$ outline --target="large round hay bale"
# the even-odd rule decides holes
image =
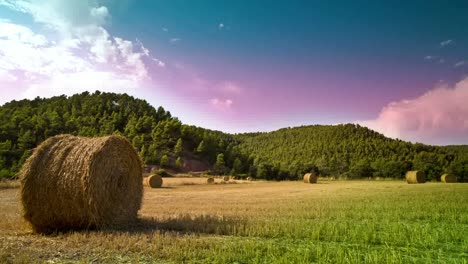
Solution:
[[[456,183],[457,181],[457,177],[451,174],[445,174],[441,176],[441,182],[446,183]]]
[[[223,181],[227,182],[228,181],[230,180],[230,176],[223,176]]]
[[[207,178],[207,183],[209,184],[213,184],[215,181],[215,179],[211,177]]]
[[[305,173],[303,180],[304,178],[304,183],[317,183],[318,177],[316,174],[312,173],[307,173],[306,175]]]
[[[406,174],[406,180],[408,184],[414,184],[421,183],[425,183],[425,181],[426,181],[424,172],[420,171],[408,171]]]
[[[163,183],[163,180],[161,176],[154,174],[147,177],[145,178],[144,182],[146,186],[153,188],[161,188]]]
[[[98,228],[125,224],[136,219],[142,200],[142,162],[136,151],[126,138],[119,136],[111,136],[95,138],[87,138],[68,135],[60,135],[48,139],[37,147],[24,164],[20,172],[21,186],[21,198],[25,219],[30,222],[35,232],[45,233],[57,230],[67,230],[89,228]]]

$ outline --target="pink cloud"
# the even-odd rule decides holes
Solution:
[[[239,94],[242,92],[242,88],[237,84],[231,81],[226,81],[222,83],[219,86],[221,92],[229,94]]]
[[[468,77],[451,87],[445,85],[439,86],[417,98],[408,100],[403,100],[396,102],[392,102],[382,109],[377,119],[359,122],[359,123],[393,138],[398,138],[415,142],[416,141],[431,144],[441,145],[446,144],[468,144]]]
[[[226,99],[224,100],[216,98],[214,98],[210,100],[211,105],[217,109],[220,110],[225,111],[230,110],[233,103],[234,102],[230,99]]]

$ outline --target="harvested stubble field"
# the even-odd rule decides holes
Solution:
[[[144,200],[139,222],[125,229],[114,230],[74,232],[49,236],[32,234],[30,229],[20,216],[19,188],[0,189],[0,262],[25,263],[35,262],[124,263],[345,263],[468,263],[468,184],[450,184],[432,183],[409,185],[401,181],[376,182],[366,181],[342,181],[322,182],[316,184],[305,184],[301,182],[260,182],[241,184],[175,184],[159,189],[144,188]]]

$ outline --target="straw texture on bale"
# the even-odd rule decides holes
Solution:
[[[406,174],[406,180],[408,184],[414,184],[421,183],[425,183],[425,181],[426,181],[424,172],[420,171],[408,171]]]
[[[163,183],[163,180],[161,176],[153,174],[148,177],[145,178],[144,182],[146,186],[153,188],[161,188]]]
[[[317,183],[317,179],[318,179],[317,175],[313,173],[307,173],[306,175],[305,173],[303,180],[304,178],[304,183]]]
[[[456,183],[457,181],[457,177],[451,174],[445,174],[441,176],[441,182],[446,183]]]
[[[215,179],[211,177],[207,178],[207,183],[209,184],[213,184],[215,181]]]
[[[30,222],[35,232],[45,233],[57,230],[72,230],[88,228],[99,228],[125,224],[136,219],[142,200],[142,162],[136,151],[126,138],[119,136],[111,136],[95,138],[87,138],[68,135],[60,135],[48,139],[37,147],[24,164],[20,172],[21,186],[21,198],[25,219]]]
[[[223,176],[223,181],[227,181],[226,182],[230,180],[230,176]]]

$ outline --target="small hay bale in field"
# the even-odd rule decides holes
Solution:
[[[48,139],[37,147],[24,164],[20,172],[21,188],[21,200],[25,218],[32,226],[35,232],[46,233],[58,230],[62,231],[91,228],[98,228],[123,225],[136,219],[142,200],[142,162],[137,152],[125,137],[113,136],[90,138],[79,137],[68,135],[60,135]]]
[[[408,184],[414,184],[421,183],[425,183],[425,181],[426,181],[424,172],[420,171],[408,171],[406,174],[406,180]]]
[[[207,183],[209,184],[213,184],[215,181],[215,179],[211,177],[207,178]]]
[[[223,181],[227,182],[228,181],[230,180],[230,176],[223,176]]]
[[[441,182],[446,183],[456,183],[457,181],[457,177],[451,174],[445,174],[441,176]]]
[[[318,179],[317,175],[313,173],[307,173],[306,175],[305,173],[303,180],[304,178],[304,183],[317,183],[317,179]]]
[[[163,180],[161,176],[154,174],[147,177],[145,178],[144,183],[147,186],[153,188],[161,188],[163,183]]]

